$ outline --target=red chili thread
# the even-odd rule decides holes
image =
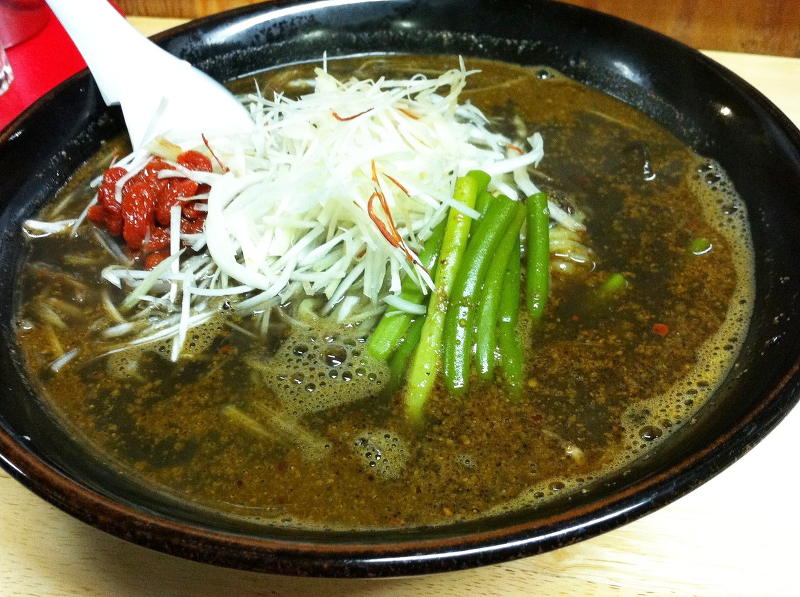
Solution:
[[[397,110],[409,117],[415,120],[419,120],[421,118],[408,110],[403,108],[397,108]]]
[[[229,172],[229,168],[224,165],[215,153],[211,147],[207,139],[203,133],[201,136],[204,143],[215,160],[216,160],[223,172]]]
[[[372,160],[372,178],[376,186],[375,190],[368,200],[368,214],[384,237],[389,243],[403,251],[408,261],[413,264],[415,263],[421,268],[430,276],[430,272],[414,256],[407,247],[395,225],[385,197],[382,193],[374,160]],[[387,223],[383,222],[374,211],[373,204],[373,200],[377,197],[386,216]],[[403,187],[393,180],[402,189]]]
[[[340,116],[335,112],[332,113],[333,115],[338,121],[343,122],[355,119],[356,118],[371,111],[373,109],[371,108],[368,109],[360,113],[347,117],[342,117]]]
[[[396,179],[389,175],[384,173],[384,176],[394,183],[401,190],[408,196],[410,196],[410,194],[406,188],[399,182]]]

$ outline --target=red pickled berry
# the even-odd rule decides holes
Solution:
[[[142,180],[141,172],[133,176],[133,177],[126,181],[121,190],[121,195],[123,202],[125,197],[135,185],[140,184]]]
[[[153,226],[150,231],[150,235],[146,245],[146,250],[151,251],[159,251],[168,248],[170,245],[170,233],[169,229],[157,226]]]
[[[153,223],[156,200],[151,188],[144,182],[139,182],[134,185],[123,194],[122,211],[124,220],[122,231],[126,243],[133,249],[139,249]]]
[[[98,191],[98,202],[100,205],[105,207],[110,205],[112,202],[116,203],[115,194],[115,187],[113,183],[104,183],[99,186]]]
[[[161,179],[158,174],[163,170],[175,170],[174,166],[170,164],[162,158],[153,158],[142,170],[139,175],[141,179],[148,182],[151,186],[155,190],[166,185],[168,178]]]
[[[147,178],[163,170],[175,170],[174,166],[162,158],[156,157],[149,161],[143,170]]]
[[[194,181],[189,179],[182,178],[175,181],[175,186],[177,187],[180,197],[192,197],[196,195],[199,187],[198,183]]]
[[[209,158],[197,151],[193,150],[189,150],[179,155],[177,160],[178,164],[190,170],[197,171],[208,172],[212,172],[212,164]]]
[[[138,185],[145,184],[149,189],[154,190],[161,186],[157,183],[161,182],[157,177],[159,169],[150,168],[149,170],[147,166],[131,177],[123,186],[122,193],[123,201],[126,194],[133,188]]]
[[[86,216],[89,221],[99,226],[105,226],[106,222],[105,211],[104,206],[97,204],[90,207],[89,208]]]
[[[104,182],[99,186],[98,193],[98,202],[108,211],[119,213],[120,211],[120,204],[117,200],[116,195],[116,182]],[[127,182],[123,189],[122,194],[124,194],[124,189],[128,188],[128,184]]]
[[[144,270],[149,271],[153,269],[168,257],[169,253],[165,251],[159,251],[147,255],[144,262]]]
[[[201,218],[199,218],[193,221],[184,219],[181,222],[180,230],[182,234],[197,234],[202,232],[204,224],[205,218],[204,216]]]
[[[183,217],[189,220],[196,220],[205,217],[207,211],[198,210],[196,206],[199,203],[205,204],[205,202],[196,202],[185,202],[182,207],[182,213]]]
[[[106,226],[109,232],[113,236],[118,236],[122,234],[123,226],[123,217],[120,210],[111,214],[106,208]]]
[[[103,175],[103,183],[110,184],[114,184],[127,174],[127,172],[124,168],[118,167],[113,167],[106,170]]]
[[[156,178],[152,180],[148,179],[151,189],[157,197],[166,189],[169,183],[169,179],[160,179]]]
[[[114,220],[121,212],[121,208],[116,196],[116,184],[121,178],[127,174],[126,170],[119,167],[114,167],[106,170],[103,176],[103,180],[98,189],[98,203],[105,208],[106,218],[113,214]]]
[[[172,179],[167,182],[166,186],[161,189],[158,194],[158,202],[156,210],[156,220],[160,225],[167,226],[170,224],[170,215],[171,207],[180,202],[180,198],[193,196],[196,192],[198,187],[197,183],[188,179],[180,178],[178,179]]]
[[[169,226],[171,221],[171,210],[172,206],[180,202],[179,198],[170,194],[162,194],[157,203],[155,217],[157,224],[164,226]]]

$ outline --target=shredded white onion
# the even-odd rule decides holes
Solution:
[[[103,278],[116,285],[134,287],[121,306],[126,310],[145,300],[181,316],[169,328],[174,338],[172,356],[177,359],[190,326],[207,319],[215,308],[214,296],[228,298],[237,311],[268,312],[270,307],[301,289],[310,295],[325,294],[328,300],[320,312],[327,316],[343,299],[338,318],[349,320],[362,295],[380,312],[382,301],[409,313],[422,314],[425,308],[399,298],[401,275],[410,276],[425,292],[434,285],[415,252],[451,207],[477,219],[478,212],[452,199],[457,177],[472,169],[481,169],[497,177],[512,173],[516,188],[497,178],[493,185],[513,198],[535,188],[525,168],[540,161],[545,152],[540,134],[529,137],[530,150],[510,152],[511,140],[487,128],[488,120],[474,105],[457,103],[470,73],[462,63],[434,80],[419,74],[407,80],[338,80],[321,68],[316,69],[312,92],[295,100],[279,94],[267,99],[260,92],[244,97],[256,125],[252,134],[211,137],[206,143],[229,171],[195,172],[174,164],[174,170],[160,170],[159,178],[181,176],[209,186],[204,229],[195,235],[180,234],[180,204],[171,208],[169,257],[149,273],[117,267],[105,268]],[[174,163],[181,150],[181,138],[160,139],[119,162],[129,172],[116,183],[116,199],[121,200],[121,187],[157,155]],[[199,254],[181,263],[181,244]],[[149,333],[141,342],[164,338],[164,329]]]
[[[79,354],[79,350],[76,348],[74,348],[69,351],[60,357],[55,360],[51,363],[50,368],[53,372],[58,373],[66,364],[72,360]]]
[[[400,310],[408,313],[421,315],[426,313],[426,306],[424,305],[415,303],[404,299],[398,295],[387,295],[383,300],[388,304]]]
[[[69,219],[51,222],[30,219],[23,222],[23,230],[30,238],[37,238],[60,233],[72,228],[77,219]]]

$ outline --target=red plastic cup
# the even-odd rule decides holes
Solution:
[[[9,48],[33,37],[43,30],[50,17],[50,13],[44,0],[0,0],[0,39],[4,48]]]

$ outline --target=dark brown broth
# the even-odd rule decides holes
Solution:
[[[528,69],[471,59],[468,68],[480,68],[463,95],[501,123],[510,124],[515,113],[545,138],[544,189],[566,196],[587,212],[588,240],[599,267],[572,277],[554,273],[548,310],[541,325],[521,324],[529,357],[522,399],[510,400],[501,389],[473,381],[470,393],[456,399],[437,387],[421,427],[410,427],[403,414],[401,395],[371,397],[316,413],[295,415],[295,421],[325,441],[324,453],[315,459],[289,442],[260,437],[222,414],[231,404],[257,418],[259,402],[277,410],[282,406],[253,362],[268,359],[264,347],[253,347],[246,337],[222,326],[211,346],[200,355],[174,364],[152,352],[139,353],[138,369],[128,377],[110,376],[107,361],[88,358],[104,350],[97,332],[108,325],[97,292],[100,269],[109,262],[85,226],[77,240],[56,237],[34,240],[21,278],[18,335],[32,377],[66,422],[118,467],[185,499],[241,515],[301,526],[359,528],[436,524],[483,515],[520,503],[533,503],[590,482],[641,453],[651,438],[666,435],[700,407],[695,377],[672,399],[662,398],[698,366],[700,352],[731,314],[731,299],[751,291],[752,282],[731,256],[746,254],[746,237],[738,248],[705,218],[696,178],[703,161],[654,122],[624,104],[545,69]],[[81,357],[56,375],[48,370],[56,355],[51,334],[37,322],[36,305],[51,296],[81,307],[83,316],[62,313],[69,329],[54,331],[62,350],[81,347]],[[443,70],[441,59],[428,58],[370,59],[357,76]],[[597,288],[614,272],[623,272],[631,284],[621,296],[599,301]],[[262,90],[310,73],[309,66],[266,73],[259,81]],[[711,253],[695,257],[686,249],[691,239],[705,236],[714,244]],[[98,256],[96,266],[70,266],[65,255]],[[354,61],[331,62],[333,74],[353,71]],[[86,285],[84,290],[52,273],[64,272]],[[719,358],[726,362],[738,339],[733,337]],[[80,177],[88,181],[102,166],[94,163]],[[669,325],[665,337],[652,332],[655,323]],[[360,340],[353,339],[350,351],[360,351]],[[353,376],[361,363],[346,363]],[[717,378],[701,380],[712,388]]]

